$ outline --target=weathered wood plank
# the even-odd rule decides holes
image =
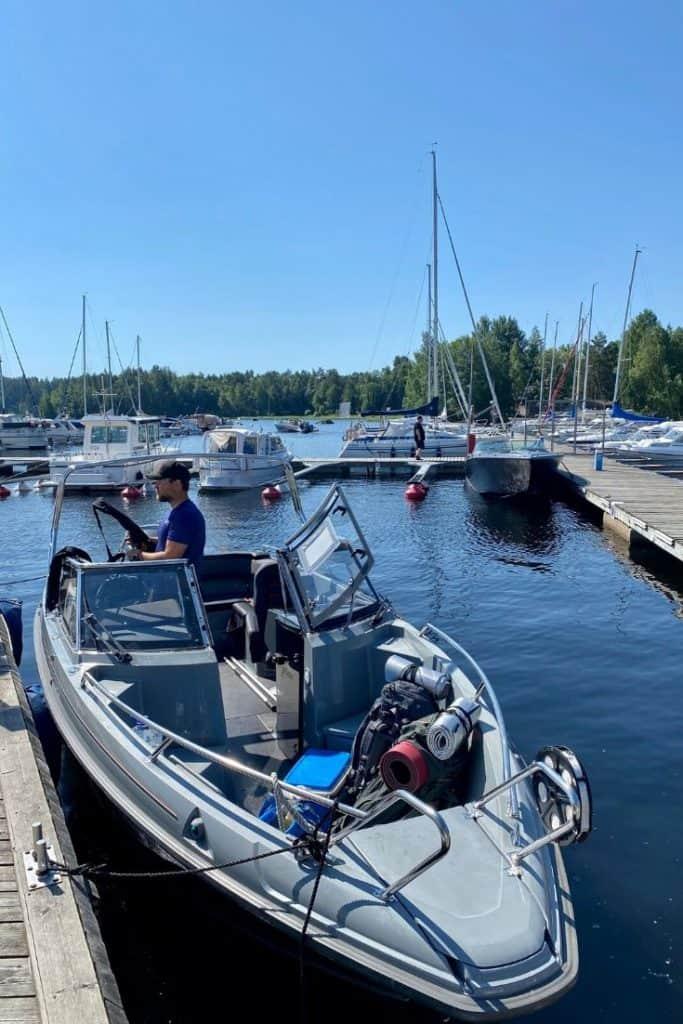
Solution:
[[[27,957],[29,954],[29,950],[26,933],[23,920],[19,922],[6,922],[0,925],[0,958],[5,957]]]
[[[35,997],[11,997],[0,1000],[0,1024],[42,1024],[38,1003]]]
[[[32,823],[41,820],[46,838],[54,847],[56,858],[62,859],[62,850],[57,837],[19,698],[20,680],[11,660],[10,671],[0,669],[0,782],[16,869],[16,879],[26,927],[7,923],[0,925],[0,952],[9,957],[22,941],[33,962],[39,1017],[43,1024],[108,1024],[108,1017],[75,900],[71,880],[65,879],[58,888],[35,890],[29,895],[21,858],[23,850],[30,847],[32,839]],[[11,659],[9,639],[4,621],[0,617],[0,642],[7,660]],[[0,860],[7,857],[0,842]],[[17,1005],[16,1012],[31,1013]],[[7,884],[8,876],[3,872],[2,881]],[[0,1008],[8,1001],[0,999]]]
[[[2,1020],[2,1008],[3,1000],[11,997],[35,995],[35,988],[29,960],[27,956],[22,957],[7,957],[0,960],[0,1020]]]

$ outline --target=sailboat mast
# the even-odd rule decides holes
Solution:
[[[428,404],[431,400],[432,394],[432,358],[433,336],[432,311],[432,269],[431,264],[427,264],[428,280],[428,299],[427,322],[427,336],[428,340],[427,363],[427,393],[426,400]]]
[[[574,363],[572,385],[572,394],[571,399],[573,410],[573,416],[576,417],[577,409],[577,369],[580,356],[581,333],[582,325],[583,301],[581,301],[577,329],[577,338],[574,349]]]
[[[547,311],[545,315],[544,330],[541,351],[541,368],[539,392],[539,425],[541,421],[543,408],[544,371],[545,352],[547,335],[548,319],[548,315]]]
[[[621,372],[623,357],[623,351],[628,318],[630,307],[633,284],[638,256],[642,251],[636,246],[628,289],[628,293],[621,338],[619,348],[614,390],[612,402],[613,407],[616,404],[618,395]]]
[[[5,402],[4,381],[2,367],[2,359],[0,355],[0,412],[5,413]]]
[[[83,395],[83,415],[86,416],[88,412],[87,405],[86,355],[86,296],[82,295],[82,326],[81,330],[82,336],[82,373]]]
[[[112,412],[113,410],[113,382],[111,364],[111,350],[110,343],[109,322],[105,320],[106,345],[107,355],[108,377],[109,396],[112,404]],[[105,412],[107,411],[105,406]]]
[[[438,299],[438,200],[436,154],[435,150],[432,150],[433,184],[433,311],[432,355],[433,359],[433,388],[438,391],[438,352],[439,330]],[[430,395],[429,400],[434,396]]]
[[[553,383],[555,364],[559,325],[559,321],[556,321],[555,326],[553,348],[551,359],[550,375],[549,380],[548,391],[547,410],[550,411],[551,407],[551,403]]]
[[[592,320],[594,300],[594,295],[596,283],[592,285],[588,322],[588,331],[586,343],[586,348],[584,373],[582,404],[582,422],[585,422],[587,393],[587,387],[589,363],[590,348],[592,328]]]
[[[142,415],[141,392],[141,380],[140,357],[140,336],[137,334],[136,341],[137,365],[137,409],[138,415]]]

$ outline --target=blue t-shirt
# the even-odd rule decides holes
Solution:
[[[180,504],[170,510],[167,516],[160,524],[155,551],[159,552],[165,549],[167,540],[188,545],[183,557],[199,568],[204,550],[206,531],[204,517],[198,508],[190,499],[186,499]]]

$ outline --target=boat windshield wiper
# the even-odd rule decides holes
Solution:
[[[91,611],[84,615],[82,620],[88,627],[97,641],[99,641],[106,650],[113,655],[118,662],[123,663],[130,663],[132,660],[132,656],[112,635],[102,624]]]

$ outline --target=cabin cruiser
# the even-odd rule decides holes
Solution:
[[[355,978],[455,1018],[492,1020],[527,1013],[559,998],[575,981],[578,968],[576,924],[560,847],[585,839],[591,829],[590,788],[579,759],[565,747],[547,746],[527,765],[509,740],[496,694],[484,672],[456,641],[429,623],[420,629],[398,616],[371,583],[373,556],[342,488],[335,484],[316,511],[274,553],[237,551],[205,555],[198,572],[183,560],[128,561],[126,544],[108,560],[77,547],[57,547],[62,493],[57,493],[47,582],[34,627],[36,659],[50,711],[68,747],[97,784],[155,850],[239,902],[269,927],[287,932]],[[138,547],[148,541],[140,527],[114,508],[113,515]]]
[[[491,497],[507,497],[529,493],[548,483],[557,469],[562,454],[546,450],[543,437],[528,442],[506,438],[477,438],[473,451],[467,456],[465,468],[467,482],[481,495]]]
[[[52,478],[58,480],[64,477],[66,490],[86,490],[109,491],[118,490],[126,486],[138,486],[144,483],[144,463],[139,463],[120,461],[132,457],[149,454],[152,460],[170,449],[159,444],[159,417],[141,415],[125,416],[103,414],[84,416],[81,421],[84,427],[83,449],[79,454],[57,456],[49,461]]]
[[[160,420],[160,435],[162,438],[184,436],[198,436],[203,432],[197,424],[190,419],[184,418],[175,418],[165,417]]]
[[[48,437],[46,431],[39,421],[29,417],[22,416],[12,413],[0,413],[0,451],[5,450],[23,451],[36,450],[46,450],[48,446]]]
[[[252,431],[245,428],[218,428],[205,434],[205,455],[198,460],[199,470],[199,491],[243,490],[275,483],[285,478],[284,468],[291,458],[291,454],[276,434]]]
[[[346,432],[343,445],[338,458],[409,458],[415,456],[415,445],[413,433],[415,418],[406,417],[400,420],[390,420],[378,427],[371,425],[361,425]],[[421,452],[424,458],[428,458],[465,455],[467,449],[467,433],[460,428],[459,432],[441,427],[433,427],[425,422],[425,444]]]
[[[47,440],[50,447],[78,446],[83,443],[85,431],[84,425],[80,420],[63,417],[52,419],[42,420],[41,424],[47,432]]]

